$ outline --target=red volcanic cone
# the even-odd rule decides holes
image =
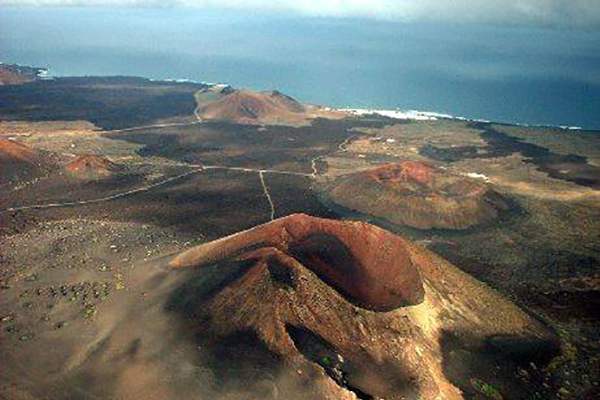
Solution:
[[[324,281],[349,300],[366,309],[377,311],[389,311],[399,307],[418,304],[423,300],[424,290],[420,275],[405,247],[404,240],[389,232],[367,223],[338,221],[312,217],[301,214],[295,214],[216,241],[198,246],[178,256],[169,264],[173,267],[197,267],[209,265],[226,259],[239,260],[250,260],[249,267],[268,263],[274,260],[281,264],[291,266],[301,265],[311,270]]]
[[[391,164],[345,175],[325,184],[323,188],[325,194],[334,202],[346,208],[385,219],[395,224],[421,229],[441,228],[446,229],[465,229],[493,221],[504,211],[509,210],[509,203],[489,184],[419,162],[409,161],[396,164]]]

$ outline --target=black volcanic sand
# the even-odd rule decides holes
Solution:
[[[275,174],[266,174],[264,178],[275,206],[275,218],[301,212],[313,216],[332,219],[339,219],[339,214],[322,203],[317,195],[311,188],[313,180],[307,177],[290,177],[285,175]]]
[[[76,218],[88,218],[112,221],[123,221],[149,223],[157,226],[174,228],[213,239],[228,234],[268,221],[270,217],[270,206],[266,197],[257,172],[217,170],[200,171],[148,191],[109,201],[81,206],[0,213],[0,219],[6,232],[23,232],[40,222]],[[301,212],[307,212],[314,216],[335,217],[334,213],[320,203],[310,188],[311,180],[307,177],[265,173],[264,178],[275,205],[276,217]],[[99,190],[100,182],[91,182],[86,185],[78,185],[74,183],[70,186],[52,185],[53,191],[47,193],[45,199],[52,202],[58,199],[67,201],[70,197],[89,198],[95,192],[98,197],[109,192]],[[18,199],[10,201],[10,205],[28,199],[29,204],[37,189],[29,188],[21,193]],[[126,188],[138,186],[139,177],[131,177]],[[179,171],[171,171],[167,176],[176,176]]]
[[[0,115],[6,120],[44,121],[59,120],[87,120],[104,129],[117,129],[148,125],[160,119],[192,115],[196,106],[193,93],[207,86],[202,84],[153,81],[144,78],[124,77],[68,77],[49,80],[41,80],[20,85],[0,86]]]
[[[481,130],[480,137],[487,142],[487,146],[480,148],[473,146],[462,146],[443,148],[429,144],[422,146],[419,150],[420,154],[432,159],[445,162],[454,162],[466,159],[506,157],[519,152],[524,157],[526,162],[536,165],[538,170],[547,174],[553,178],[568,181],[583,186],[600,189],[600,167],[588,163],[586,157],[572,154],[564,155],[555,153],[544,147],[527,142],[496,130],[492,125],[484,123],[474,123],[470,125],[475,129]]]
[[[62,169],[58,169],[32,184],[26,184],[16,188],[0,188],[0,210],[5,210],[14,207],[24,207],[43,204],[66,203],[76,201],[85,201],[106,198],[130,190],[144,187],[181,174],[191,170],[189,167],[157,165],[129,165],[123,164],[112,175],[87,178],[76,176]],[[7,212],[0,212],[0,219],[6,216]]]
[[[132,132],[106,133],[106,137],[146,145],[137,152],[142,156],[159,156],[189,163],[255,168],[268,168],[307,173],[312,173],[311,160],[316,157],[337,151],[339,144],[356,133],[350,131],[354,128],[380,128],[385,124],[385,120],[358,120],[354,119],[340,120],[316,119],[311,126],[301,127],[271,126],[262,127],[224,123],[204,123],[200,125],[194,125],[147,129]]]
[[[81,206],[0,213],[0,219],[6,232],[22,231],[38,222],[82,217],[120,221],[143,222],[208,235],[213,238],[232,233],[266,221],[270,216],[270,206],[261,185],[258,172],[225,170],[205,170],[196,172],[148,191],[109,201]],[[386,121],[382,119],[360,121],[351,119],[342,121],[316,120],[314,130],[309,127],[293,128],[277,126],[262,128],[220,123],[148,129],[122,133],[105,133],[109,137],[147,145],[139,151],[144,155],[158,155],[179,161],[263,169],[267,168],[298,172],[308,174],[312,173],[311,160],[316,157],[338,151],[340,144],[353,135],[352,128],[364,126],[381,127]],[[13,192],[0,191],[2,210],[12,206],[53,203],[99,198],[146,185],[194,169],[183,165],[167,167],[153,166],[146,167],[132,166],[110,178],[83,182],[64,176],[57,176]],[[283,175],[265,172],[264,177],[276,209],[276,217],[303,211],[315,216],[336,217],[335,213],[320,204],[311,189],[309,176]],[[146,182],[144,177],[158,170],[164,176]],[[206,147],[220,149],[206,151]]]

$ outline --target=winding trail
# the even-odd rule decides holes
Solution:
[[[319,174],[316,163],[323,158],[334,153],[330,153],[321,155],[311,159],[311,165],[312,173],[305,173],[292,171],[268,169],[260,169],[240,167],[232,167],[216,165],[210,165],[179,163],[164,163],[164,165],[175,166],[185,166],[193,169],[183,173],[146,186],[118,193],[105,197],[87,200],[72,201],[59,203],[38,204],[15,207],[11,207],[1,210],[0,213],[22,211],[26,210],[81,206],[105,202],[148,191],[192,174],[202,172],[206,170],[228,170],[258,173],[264,193],[270,205],[271,210],[270,219],[273,220],[276,212],[275,206],[264,177],[264,173],[268,173],[317,178]],[[102,131],[102,133],[114,133],[129,132],[138,130],[180,126],[187,126],[199,124],[204,122],[200,114],[200,105],[197,101],[196,106],[193,113],[196,120],[191,122],[157,124],[119,129]],[[356,135],[347,138],[338,145],[338,151],[346,151],[346,146]],[[158,165],[157,163],[130,163],[133,164],[139,164]]]
[[[22,211],[36,209],[42,209],[79,206],[105,202],[140,193],[149,191],[157,187],[190,175],[208,170],[227,170],[258,173],[260,178],[263,189],[271,208],[271,220],[273,220],[276,212],[274,203],[268,189],[264,176],[265,173],[269,173],[316,178],[318,173],[316,166],[317,161],[327,155],[321,155],[311,160],[311,164],[313,171],[311,174],[293,171],[266,169],[258,169],[242,167],[231,167],[215,165],[188,164],[182,163],[165,163],[165,165],[172,166],[183,166],[193,168],[192,170],[183,173],[149,185],[108,196],[94,199],[55,203],[38,204],[16,207],[11,207],[1,210],[0,213]],[[157,165],[157,163],[130,163],[132,164]],[[344,151],[341,146],[351,138],[349,138],[343,143],[338,147]]]
[[[194,110],[193,114],[196,120],[191,122],[171,123],[158,124],[141,126],[120,129],[110,130],[102,130],[101,133],[118,133],[134,131],[138,130],[158,128],[195,125],[204,122],[199,113],[200,111],[200,105],[196,100],[196,106]]]
[[[269,173],[300,176],[308,177],[312,177],[312,174],[305,173],[292,171],[277,170],[267,169],[257,169],[241,167],[231,167],[211,165],[190,164],[188,165],[199,167],[206,169],[221,169],[237,171],[253,172],[264,173]]]
[[[120,133],[133,131],[147,129],[159,128],[179,126],[187,126],[199,124],[203,121],[198,120],[196,121],[188,122],[174,123],[170,123],[150,125],[133,127],[120,129],[110,130],[104,130],[98,132],[100,133]],[[196,115],[197,119],[199,117]]]
[[[76,206],[81,206],[89,204],[99,203],[117,199],[142,192],[146,192],[152,189],[195,173],[202,171],[202,169],[197,168],[190,171],[174,176],[153,184],[119,193],[113,195],[95,199],[58,203],[53,203],[32,205],[17,207],[11,207],[0,211],[0,212],[10,212],[27,210],[32,209],[41,209]]]
[[[264,172],[266,171],[259,171],[259,175],[263,189],[265,196],[266,196],[271,208],[270,221],[274,220],[275,212],[275,206],[273,201],[268,190],[264,177]]]
[[[275,211],[275,207],[264,178],[264,173],[271,173],[308,177],[312,177],[311,174],[289,171],[262,169],[256,169],[240,167],[231,167],[211,165],[189,164],[172,164],[168,163],[164,165],[175,166],[184,166],[193,168],[193,169],[173,177],[168,178],[156,183],[149,185],[108,196],[94,199],[56,203],[37,204],[17,207],[11,207],[1,210],[0,213],[21,211],[35,209],[41,209],[80,206],[105,202],[148,191],[168,183],[193,174],[209,170],[229,170],[256,173],[258,173],[260,178],[263,189],[271,208],[271,220],[274,220]],[[157,163],[147,163],[153,165]],[[135,163],[138,164],[146,164],[144,163]]]
[[[347,151],[347,150],[346,146],[348,145],[350,141],[359,136],[357,135],[353,135],[348,137],[339,145],[338,144],[338,149],[343,152]]]
[[[311,165],[312,173],[309,175],[314,178],[317,178],[318,174],[316,163],[323,158],[329,156],[334,153],[331,153],[322,155],[316,157],[311,160]],[[348,151],[347,150],[346,146],[347,146],[351,140],[357,137],[357,135],[353,135],[348,137],[342,142],[338,145],[338,150],[342,152]]]
[[[319,156],[314,158],[311,161],[312,174],[310,174],[311,177],[316,178],[318,174],[318,171],[316,166],[316,162],[324,156]]]

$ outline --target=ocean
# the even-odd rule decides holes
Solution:
[[[0,11],[0,61],[47,67],[53,76],[111,75],[132,75],[158,79],[188,79],[206,82],[225,82],[234,86],[262,90],[278,89],[304,102],[347,108],[419,110],[501,122],[540,125],[573,126],[600,130],[600,31],[419,22],[405,23],[355,19],[316,18],[272,14],[222,12],[179,8],[76,8],[2,7]]]

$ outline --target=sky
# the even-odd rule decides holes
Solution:
[[[519,26],[589,29],[600,29],[600,0],[280,0],[276,1],[270,0],[0,0],[0,5],[23,6],[128,6],[151,7],[195,7],[252,12],[270,12],[314,16],[342,18],[346,17],[398,21],[434,21]]]

